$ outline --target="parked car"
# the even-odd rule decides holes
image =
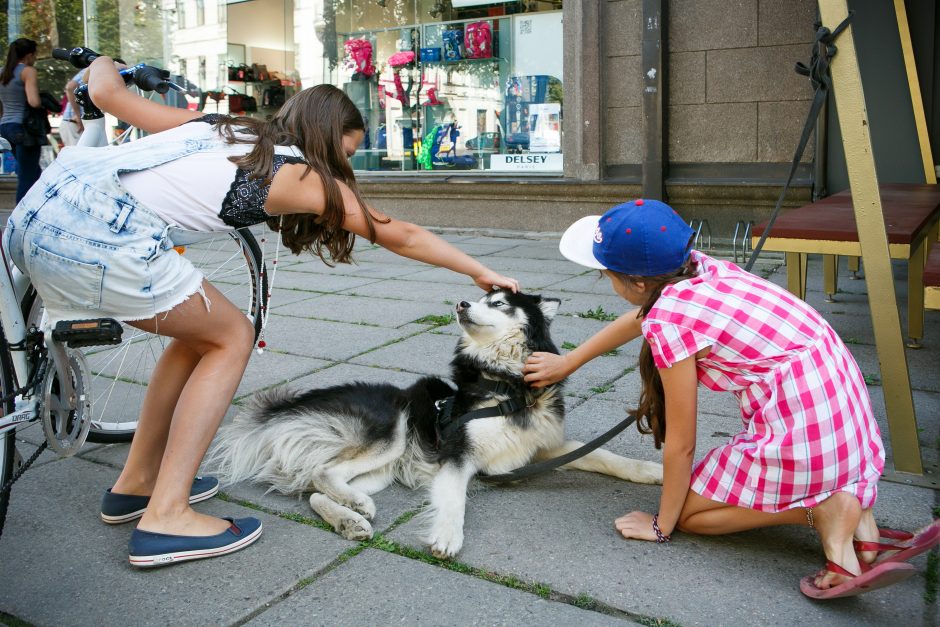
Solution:
[[[468,139],[465,143],[465,147],[469,150],[499,150],[501,137],[499,132],[485,132],[476,137]]]

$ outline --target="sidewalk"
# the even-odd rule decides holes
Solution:
[[[807,528],[783,527],[720,537],[679,535],[668,545],[623,540],[613,531],[612,520],[629,509],[656,511],[660,489],[576,471],[556,472],[506,487],[474,487],[467,508],[464,547],[455,562],[441,563],[423,550],[413,515],[421,510],[425,495],[396,486],[376,495],[375,540],[365,543],[348,542],[327,528],[303,499],[265,493],[260,487],[241,484],[223,488],[223,495],[195,507],[214,515],[259,516],[266,531],[256,545],[232,555],[149,571],[133,570],[127,563],[126,542],[134,525],[108,527],[96,517],[101,491],[113,483],[126,454],[126,445],[88,445],[77,457],[61,460],[46,452],[15,486],[0,549],[0,623],[47,625],[357,625],[603,625],[635,622],[647,625],[936,625],[939,619],[935,597],[940,568],[936,553],[913,560],[921,573],[900,585],[851,599],[815,603],[798,592],[799,579],[823,567],[823,554],[816,535]],[[406,384],[425,374],[445,374],[459,331],[455,322],[437,326],[457,302],[482,295],[464,276],[406,260],[359,241],[358,265],[329,268],[314,258],[282,258],[275,282],[265,354],[253,355],[235,406],[256,390],[287,382],[297,387],[324,386],[358,379]],[[518,278],[525,290],[563,299],[552,331],[557,345],[581,343],[605,323],[586,314],[621,313],[627,307],[597,275],[561,258],[556,235],[504,237],[447,232],[444,236],[497,271]],[[636,343],[582,367],[566,384],[569,435],[588,441],[620,420],[639,395]],[[818,257],[810,267],[809,303],[821,310],[849,345],[866,376],[891,459],[879,369],[863,280],[851,281],[844,268],[836,303],[824,303]],[[925,463],[937,466],[940,441],[940,312],[927,312],[923,350],[907,351]],[[940,503],[936,490],[882,481],[876,516],[882,526],[910,528],[928,523]],[[723,441],[741,427],[734,399],[700,390],[699,453]],[[662,453],[631,427],[606,446],[619,454],[659,461]],[[786,269],[770,258],[759,263],[758,272],[783,285]],[[895,264],[901,307],[906,303],[904,266]]]

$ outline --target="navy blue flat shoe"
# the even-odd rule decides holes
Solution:
[[[122,524],[141,517],[144,513],[149,503],[150,497],[146,496],[128,495],[113,493],[110,488],[104,492],[101,505],[101,519],[107,524]],[[217,494],[219,489],[219,481],[214,477],[202,477],[198,476],[194,479],[190,494],[189,503],[191,504],[206,500]]]
[[[136,528],[132,533],[128,547],[130,564],[135,567],[146,568],[162,566],[185,561],[214,557],[234,552],[246,547],[258,539],[262,532],[262,522],[252,517],[237,519],[225,517],[231,524],[227,530],[219,534],[211,536],[182,536],[143,531]]]

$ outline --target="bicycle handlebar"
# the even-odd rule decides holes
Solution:
[[[165,94],[172,88],[177,91],[185,91],[181,87],[169,81],[170,71],[143,64],[139,64],[119,70],[119,74],[127,85],[134,84],[142,90],[147,91],[155,91],[160,94]],[[68,61],[78,69],[85,69],[100,55],[89,48],[81,47],[75,47],[70,50],[62,48],[53,48],[52,55],[56,59]],[[87,84],[82,84],[75,91],[76,98],[85,111],[82,119],[94,119],[103,115],[90,99]]]

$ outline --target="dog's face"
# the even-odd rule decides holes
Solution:
[[[473,304],[462,300],[456,307],[458,321],[464,333],[464,344],[467,348],[500,345],[506,348],[515,345],[530,352],[535,351],[558,352],[549,335],[549,326],[559,307],[560,300],[499,289],[489,293]]]

